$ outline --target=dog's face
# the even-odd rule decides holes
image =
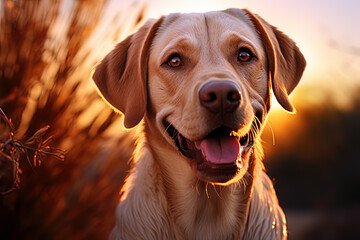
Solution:
[[[201,14],[175,15],[164,20],[164,24],[153,41],[149,59],[149,67],[148,86],[151,105],[156,115],[157,126],[164,137],[185,156],[197,176],[206,181],[218,183],[225,183],[235,178],[243,175],[242,169],[246,169],[247,161],[246,156],[253,143],[256,126],[264,119],[265,100],[268,95],[268,71],[266,55],[262,43],[257,34],[248,24],[225,13],[212,12],[205,15]]]
[[[259,18],[244,10],[231,9],[221,12],[212,12],[204,14],[173,14],[154,22],[150,22],[137,33],[120,43],[114,51],[107,56],[97,68],[94,77],[100,91],[107,101],[116,108],[125,113],[125,125],[131,127],[137,124],[146,112],[148,120],[168,144],[172,146],[173,151],[177,151],[193,170],[194,175],[204,181],[219,184],[228,184],[242,178],[248,167],[251,150],[260,133],[270,107],[270,91],[272,87],[279,102],[287,110],[294,111],[288,95],[298,83],[305,66],[304,58],[291,40]]]

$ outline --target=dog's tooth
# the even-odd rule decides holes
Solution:
[[[200,143],[202,142],[200,141],[194,141],[194,145],[196,149],[200,150],[201,148]]]
[[[239,168],[243,168],[243,162],[241,158],[237,161],[237,165]]]
[[[202,148],[201,151],[202,155],[207,161],[206,157],[206,154],[204,152]]]

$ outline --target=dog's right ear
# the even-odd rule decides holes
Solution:
[[[114,108],[122,112],[125,117],[124,123],[125,127],[130,128],[136,126],[141,120],[145,113],[147,101],[147,68],[151,44],[157,30],[163,19],[163,17],[158,20],[148,20],[138,31],[131,35],[121,42],[117,44],[115,48],[97,65],[93,75],[93,79],[96,84],[99,91],[104,99]]]
[[[292,92],[299,82],[305,69],[306,63],[304,56],[296,45],[294,41],[277,29],[258,16],[252,13],[248,10],[244,9],[244,11],[252,22],[264,45],[267,54],[272,87],[276,98],[282,107],[288,111],[294,113],[295,109],[289,98],[290,93]]]

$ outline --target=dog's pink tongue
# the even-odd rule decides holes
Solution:
[[[240,143],[235,137],[231,136],[227,136],[221,135],[223,136],[214,136],[208,137],[200,141],[195,141],[196,148],[201,149],[207,160],[215,164],[224,164],[231,163],[235,162],[238,156],[240,149]]]

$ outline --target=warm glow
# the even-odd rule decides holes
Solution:
[[[181,1],[165,0],[69,0],[58,1],[40,0],[1,0],[0,6],[0,205],[1,239],[47,239],[52,237],[58,239],[103,239],[108,237],[115,223],[115,210],[119,197],[116,193],[121,189],[129,169],[137,138],[139,142],[145,139],[141,128],[125,129],[123,125],[123,116],[115,113],[100,97],[91,78],[91,70],[115,45],[137,29],[147,19],[174,12],[203,12],[231,8],[246,8],[259,15],[289,36],[296,42],[307,61],[307,67],[299,84],[289,97],[297,110],[295,114],[286,113],[272,95],[272,107],[262,135],[265,156],[264,163],[270,177],[275,179],[274,183],[281,204],[287,216],[290,239],[326,239],[330,236],[336,239],[353,238],[358,235],[358,220],[360,205],[359,185],[360,103],[360,0],[270,0],[185,0]],[[149,157],[152,151],[142,151]]]

